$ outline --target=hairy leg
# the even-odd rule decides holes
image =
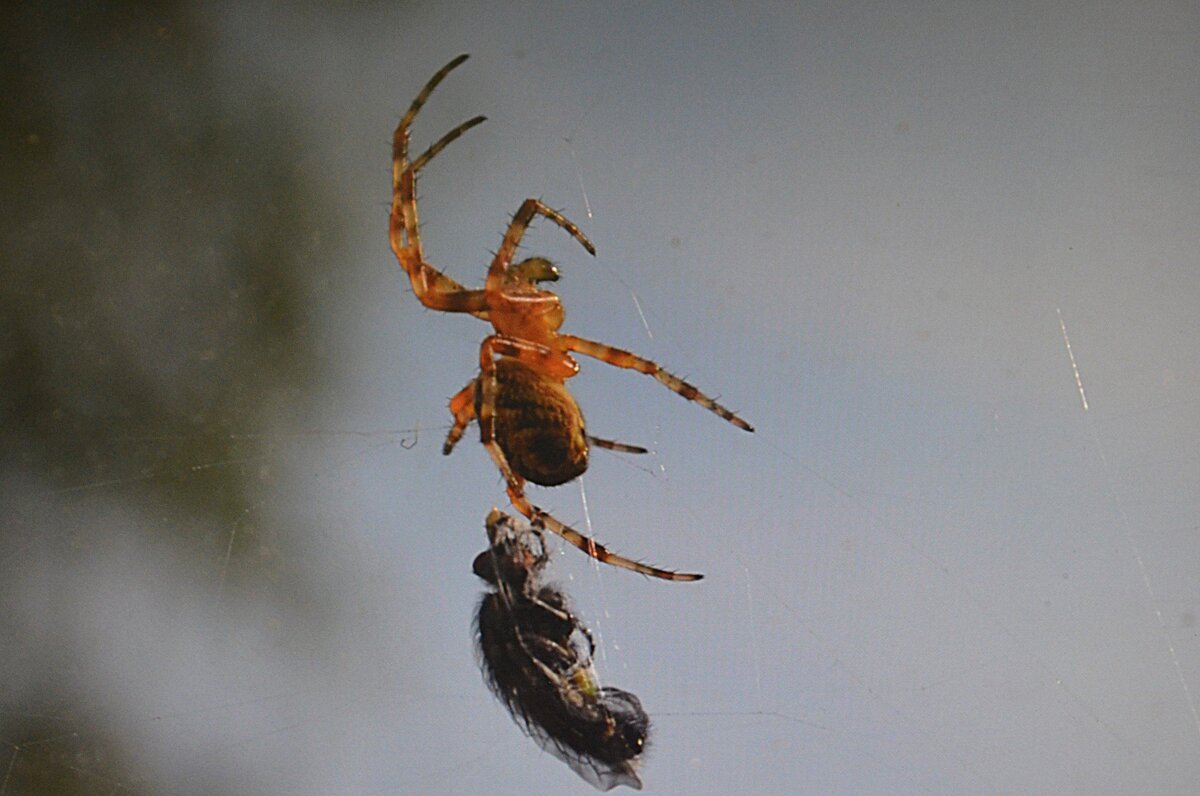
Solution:
[[[537,199],[529,198],[522,203],[505,233],[501,246],[495,256],[488,272],[487,290],[499,290],[504,276],[528,227],[535,215],[541,215],[553,221],[568,232],[591,254],[595,257],[596,251],[594,246],[575,224]]]
[[[484,121],[484,116],[476,117],[460,125],[437,141],[412,164],[408,159],[409,129],[417,114],[435,88],[450,71],[467,59],[465,54],[452,61],[435,74],[414,100],[396,129],[393,141],[393,194],[389,226],[390,243],[399,263],[408,275],[415,294],[425,306],[442,311],[467,312],[487,320],[485,292],[469,290],[425,262],[419,234],[419,222],[415,194],[416,172],[450,143],[468,130]]]
[[[737,427],[747,431],[754,431],[753,427],[735,413],[705,394],[693,385],[666,371],[654,362],[622,349],[571,335],[559,335],[558,338],[566,349],[590,356],[615,366],[634,370],[652,376],[665,386],[687,399],[698,403]]]

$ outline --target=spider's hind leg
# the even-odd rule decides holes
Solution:
[[[564,524],[540,508],[529,503],[522,493],[515,498],[510,490],[510,499],[519,510],[533,521],[542,523],[545,528],[558,535],[591,557],[603,563],[630,570],[641,574],[672,581],[693,581],[702,579],[704,575],[697,573],[686,573],[666,570],[629,559],[614,553],[593,539]]]

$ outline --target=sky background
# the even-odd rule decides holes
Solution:
[[[642,770],[647,793],[1189,793],[1200,776],[1200,222],[1200,9],[1194,3],[614,5],[378,3],[360,8],[242,3],[201,9],[21,6],[6,27],[4,285],[0,572],[0,793],[590,793],[592,788],[523,735],[482,683],[472,648],[471,621],[483,585],[470,573],[490,507],[508,502],[474,427],[450,458],[441,455],[449,397],[474,376],[484,323],[421,308],[387,246],[391,134],[401,113],[434,70],[462,51],[472,55],[435,93],[413,129],[417,149],[476,113],[490,118],[428,165],[418,186],[427,257],[463,284],[479,286],[508,219],[525,197],[540,197],[578,223],[600,251],[594,260],[551,223],[536,223],[521,251],[557,261],[568,332],[638,351],[714,394],[757,427],[748,436],[642,376],[587,360],[571,386],[594,434],[650,447],[643,458],[598,451],[579,482],[530,492],[536,502],[625,555],[707,576],[693,585],[659,582],[601,565],[560,544],[549,570],[597,637],[600,678],[640,696],[655,725]]]

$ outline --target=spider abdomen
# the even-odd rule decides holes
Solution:
[[[542,486],[556,486],[572,480],[588,469],[588,444],[582,412],[563,382],[543,374],[513,358],[503,357],[496,361],[497,389],[496,393],[494,436],[514,472],[529,481]],[[475,395],[476,412],[478,413],[482,397],[482,384],[477,380]]]

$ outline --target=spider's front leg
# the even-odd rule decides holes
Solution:
[[[557,357],[561,358],[559,367],[565,368],[567,363],[574,364],[568,356],[540,345],[493,335],[485,338],[480,348],[481,384],[481,399],[478,411],[481,441],[506,482],[508,496],[514,507],[532,522],[558,535],[590,556],[602,562],[658,578],[679,581],[692,581],[702,579],[702,574],[675,572],[654,567],[628,559],[612,552],[591,538],[580,533],[530,502],[524,493],[524,480],[513,471],[503,450],[495,439],[495,411],[497,387],[495,357],[498,352],[552,362]]]
[[[486,292],[482,290],[470,290],[424,261],[417,227],[418,223],[415,199],[415,173],[410,169],[405,169],[396,178],[389,231],[391,246],[398,261],[409,277],[414,293],[424,306],[441,311],[470,313],[484,320],[488,319],[486,304]]]
[[[465,122],[446,134],[414,161],[410,162],[408,157],[409,131],[416,116],[434,90],[447,74],[467,59],[465,54],[454,59],[435,74],[416,97],[396,128],[393,141],[393,192],[389,232],[391,246],[399,262],[409,276],[414,292],[425,306],[443,311],[466,312],[487,320],[483,291],[471,291],[425,262],[419,234],[419,223],[415,195],[416,173],[449,144],[471,128],[485,121],[485,117],[478,116]]]

